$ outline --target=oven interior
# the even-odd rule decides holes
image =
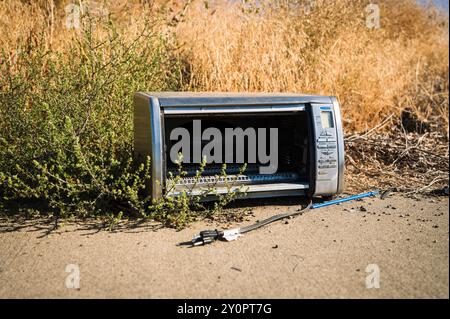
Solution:
[[[308,182],[310,171],[310,149],[309,140],[310,130],[308,117],[306,112],[279,113],[223,114],[165,116],[164,122],[165,164],[166,188],[187,189],[196,188],[213,184],[218,187],[231,184],[236,185],[257,184],[274,185],[296,184]],[[259,128],[266,128],[266,153],[271,152],[269,140],[270,128],[278,128],[278,168],[275,174],[260,174],[260,166],[267,166],[269,163],[261,163],[256,155],[256,163],[248,163],[244,173],[239,174],[244,164],[238,163],[227,163],[226,178],[221,177],[222,163],[207,164],[200,178],[196,180],[195,176],[199,167],[199,163],[183,163],[182,167],[186,174],[178,178],[172,178],[179,175],[178,165],[170,159],[170,149],[178,140],[170,141],[170,134],[176,127],[183,127],[189,131],[191,139],[190,147],[191,156],[193,152],[192,137],[193,133],[193,120],[201,120],[201,132],[210,127],[218,128],[222,134],[222,156],[225,161],[225,128],[239,128],[245,129],[250,127],[258,131]],[[245,148],[244,163],[248,162],[248,139],[245,137]],[[234,159],[236,159],[236,142],[234,145]],[[210,141],[202,141],[202,150],[205,145]],[[169,178],[169,172],[173,177]]]

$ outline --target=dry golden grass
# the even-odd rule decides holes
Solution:
[[[417,110],[422,118],[430,119],[432,114],[440,116],[445,128],[448,132],[448,43],[445,27],[440,26],[437,18],[431,18],[412,1],[381,1],[381,29],[370,30],[365,26],[366,6],[368,1],[336,0],[332,1],[316,1],[316,6],[307,15],[301,8],[288,10],[262,8],[259,13],[243,13],[238,6],[222,5],[210,10],[203,10],[197,7],[189,11],[186,22],[178,25],[178,34],[184,45],[182,54],[190,66],[189,89],[219,91],[285,91],[326,94],[338,95],[343,107],[347,130],[362,130],[372,127],[392,112],[398,114],[404,107],[411,107]]]
[[[370,29],[365,26],[367,0],[316,0],[311,10],[305,11],[304,6],[286,8],[285,1],[260,1],[258,11],[250,5],[232,4],[228,1],[201,1],[96,1],[109,11],[121,30],[132,37],[140,30],[146,17],[155,17],[154,24],[160,22],[161,31],[177,37],[177,47],[173,54],[186,64],[186,69],[183,89],[201,91],[243,91],[296,92],[335,95],[340,99],[343,108],[346,130],[361,131],[374,126],[391,113],[398,115],[405,108],[412,108],[422,120],[429,121],[448,133],[448,20],[421,8],[412,0],[390,0],[378,1],[381,9],[381,29]],[[77,32],[63,27],[67,16],[63,8],[72,1],[66,0],[18,1],[0,1],[0,45],[14,60],[14,55],[30,41],[44,41],[45,45],[64,52]],[[40,30],[44,31],[44,38],[37,37]],[[303,4],[308,1],[290,1]]]

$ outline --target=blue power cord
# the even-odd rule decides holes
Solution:
[[[377,196],[380,192],[377,190],[375,190],[370,192],[354,195],[347,197],[329,201],[322,203],[313,204],[311,205],[311,209],[315,209],[333,205],[341,203],[350,201],[364,198]]]

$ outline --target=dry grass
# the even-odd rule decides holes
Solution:
[[[343,106],[347,129],[360,131],[374,126],[392,112],[399,114],[401,109],[408,106],[416,109],[424,119],[429,119],[433,114],[441,117],[443,127],[448,131],[448,122],[445,116],[448,112],[448,42],[444,29],[437,18],[431,18],[412,1],[381,1],[381,29],[369,30],[365,24],[365,7],[369,1],[338,0],[334,1],[315,1],[316,5],[307,15],[302,8],[286,10],[263,7],[259,13],[242,12],[239,6],[219,5],[208,10],[199,8],[200,4],[190,9],[185,23],[178,24],[178,34],[183,43],[183,56],[189,63],[190,69],[189,88],[194,90],[229,91],[287,91],[326,94],[333,94],[339,97]]]
[[[381,29],[370,29],[365,26],[367,0],[316,0],[313,7],[305,7],[310,1],[289,1],[299,6],[287,6],[288,1],[257,1],[258,5],[252,5],[250,0],[245,6],[224,1],[91,1],[94,14],[101,15],[101,8],[105,8],[118,24],[120,29],[133,37],[144,23],[145,18],[152,17],[154,23],[162,22],[160,28],[165,33],[175,32],[178,42],[178,57],[188,66],[184,81],[186,90],[225,91],[284,91],[337,95],[343,106],[346,130],[363,131],[374,126],[391,113],[399,114],[402,109],[408,107],[414,109],[421,119],[433,122],[448,134],[448,21],[432,11],[425,11],[412,0],[380,0]],[[64,28],[67,16],[64,7],[72,1],[64,0],[18,1],[0,1],[0,46],[11,54],[11,58],[30,41],[44,41],[46,45],[64,52],[78,32]],[[40,30],[44,30],[44,38],[36,37]]]

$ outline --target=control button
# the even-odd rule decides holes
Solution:
[[[327,138],[327,142],[335,143],[337,141],[333,138]]]
[[[329,147],[325,144],[318,144],[317,147],[319,149],[326,149]]]
[[[319,170],[318,175],[326,175],[329,174],[325,171],[320,171]]]
[[[336,145],[334,144],[328,144],[328,148],[331,149],[336,149]]]
[[[325,138],[319,137],[317,140],[317,142],[322,143],[326,143],[327,141],[327,139]]]
[[[335,168],[338,166],[334,165],[329,165],[328,168]]]

